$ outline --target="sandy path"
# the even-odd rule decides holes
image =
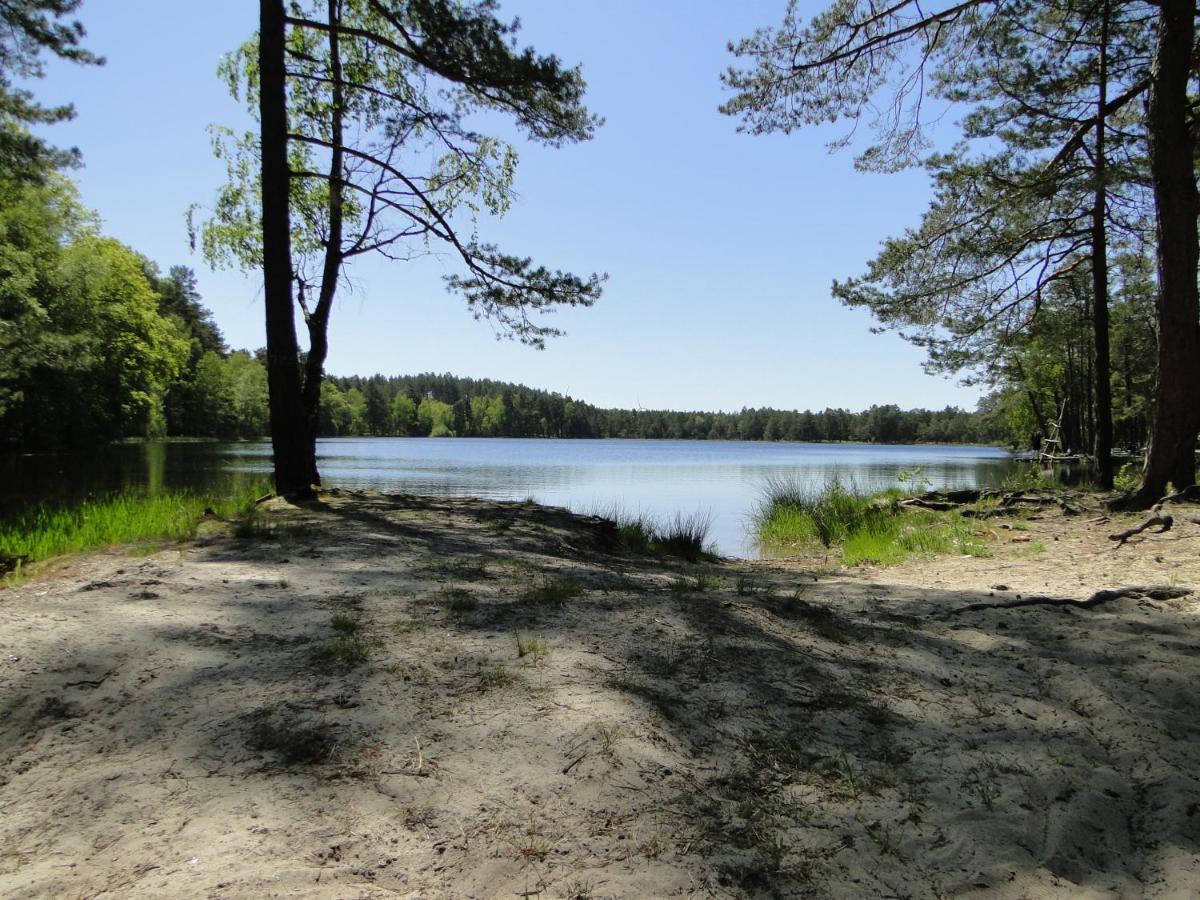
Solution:
[[[793,564],[665,564],[602,553],[607,533],[595,522],[527,505],[329,495],[317,509],[273,508],[253,538],[220,535],[144,558],[97,554],[0,592],[0,895],[8,897],[488,897],[813,896],[1186,897],[1200,893],[1200,636],[1195,595],[1164,601],[1125,599],[1089,611],[1040,607],[946,615],[954,607],[1035,592],[1084,597],[1095,588],[1143,582],[1199,586],[1200,528],[1189,526],[1111,551],[1104,526],[1056,517],[1029,523],[1028,542],[1000,532],[992,559],[919,561],[892,570],[816,576]]]

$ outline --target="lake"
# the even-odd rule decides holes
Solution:
[[[581,512],[607,511],[614,508],[661,517],[697,513],[712,517],[711,537],[722,555],[758,557],[759,549],[747,536],[746,524],[767,482],[774,478],[789,478],[819,485],[834,474],[871,491],[896,485],[899,474],[919,468],[932,487],[969,487],[997,485],[1016,465],[1006,452],[991,447],[916,445],[820,444],[718,441],[376,438],[339,438],[318,441],[319,466],[325,486],[518,500],[529,498]],[[124,487],[208,489],[263,478],[270,473],[270,446],[266,443],[184,442],[118,445],[82,457],[62,456],[0,456],[0,502],[8,506],[41,498],[69,499]]]

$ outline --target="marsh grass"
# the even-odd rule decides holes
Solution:
[[[144,547],[157,541],[178,541],[194,537],[207,510],[221,518],[248,517],[254,507],[254,500],[268,490],[264,484],[255,484],[231,494],[202,493],[190,491],[169,491],[150,496],[130,490],[73,504],[45,504],[11,515],[0,515],[0,560],[7,558],[24,565],[61,555],[120,544],[136,544]]]
[[[776,550],[838,549],[844,565],[864,564],[891,565],[910,557],[954,553],[978,556],[988,555],[978,524],[952,512],[944,513],[901,507],[902,492],[895,489],[870,495],[834,476],[818,489],[794,481],[776,480],[768,482],[753,521],[761,544]]]
[[[610,520],[616,524],[621,548],[628,552],[650,556],[673,556],[692,562],[712,560],[716,555],[709,539],[711,527],[711,514],[699,512],[688,515],[677,513],[670,519],[662,520],[644,513],[632,514],[615,505],[593,511],[592,515]]]

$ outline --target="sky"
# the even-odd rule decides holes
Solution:
[[[445,292],[441,277],[458,270],[444,253],[404,262],[359,258],[333,312],[327,370],[334,375],[439,372],[522,383],[610,407],[733,410],[748,407],[863,409],[873,404],[974,407],[979,391],[921,371],[922,352],[893,334],[872,334],[869,314],[845,308],[829,295],[832,281],[861,274],[883,240],[917,224],[931,193],[924,173],[870,174],[855,171],[850,150],[829,154],[826,144],[841,132],[815,128],[772,137],[744,135],[717,108],[728,96],[718,77],[733,61],[726,44],[781,19],[786,0],[742,0],[737,4],[671,0],[501,0],[500,17],[522,19],[520,42],[583,67],[589,108],[606,120],[592,141],[556,149],[518,143],[517,203],[503,220],[480,222],[480,238],[554,269],[609,274],[603,295],[593,308],[561,311],[550,323],[568,332],[541,352],[496,337],[487,323],[473,320],[461,299]],[[108,59],[101,69],[54,62],[35,89],[42,102],[73,102],[78,116],[45,132],[57,144],[81,149],[85,166],[73,173],[86,204],[101,215],[105,231],[161,265],[187,264],[197,272],[199,290],[232,347],[264,345],[261,275],[212,270],[188,245],[185,215],[190,204],[211,205],[225,172],[211,152],[207,126],[217,124],[245,131],[252,123],[214,74],[221,56],[247,38],[257,26],[257,4],[247,0],[165,3],[161,0],[85,0],[78,13],[89,34],[85,45]]]

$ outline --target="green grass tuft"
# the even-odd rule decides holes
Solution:
[[[569,600],[581,596],[585,593],[585,588],[577,579],[570,577],[555,579],[548,579],[539,586],[531,589],[524,594],[523,601],[553,606],[562,606]]]
[[[268,490],[260,483],[230,494],[201,493],[190,491],[169,491],[150,496],[130,490],[73,504],[42,504],[30,510],[0,517],[0,560],[11,559],[25,565],[57,556],[114,545],[183,540],[193,537],[207,510],[222,518],[250,515],[255,499]]]
[[[917,509],[909,510],[900,506],[901,493],[895,489],[869,496],[835,476],[818,490],[789,481],[770,481],[754,518],[760,543],[774,550],[840,549],[841,561],[848,565],[863,564],[892,565],[912,556],[927,556],[951,553],[984,556],[989,554],[980,537],[978,524],[952,512],[942,513]]]
[[[616,523],[621,546],[625,551],[641,555],[678,557],[690,562],[710,560],[715,557],[709,538],[712,517],[706,513],[696,513],[689,515],[678,513],[670,520],[663,521],[646,514],[629,514],[616,505],[598,510],[592,514]]]

